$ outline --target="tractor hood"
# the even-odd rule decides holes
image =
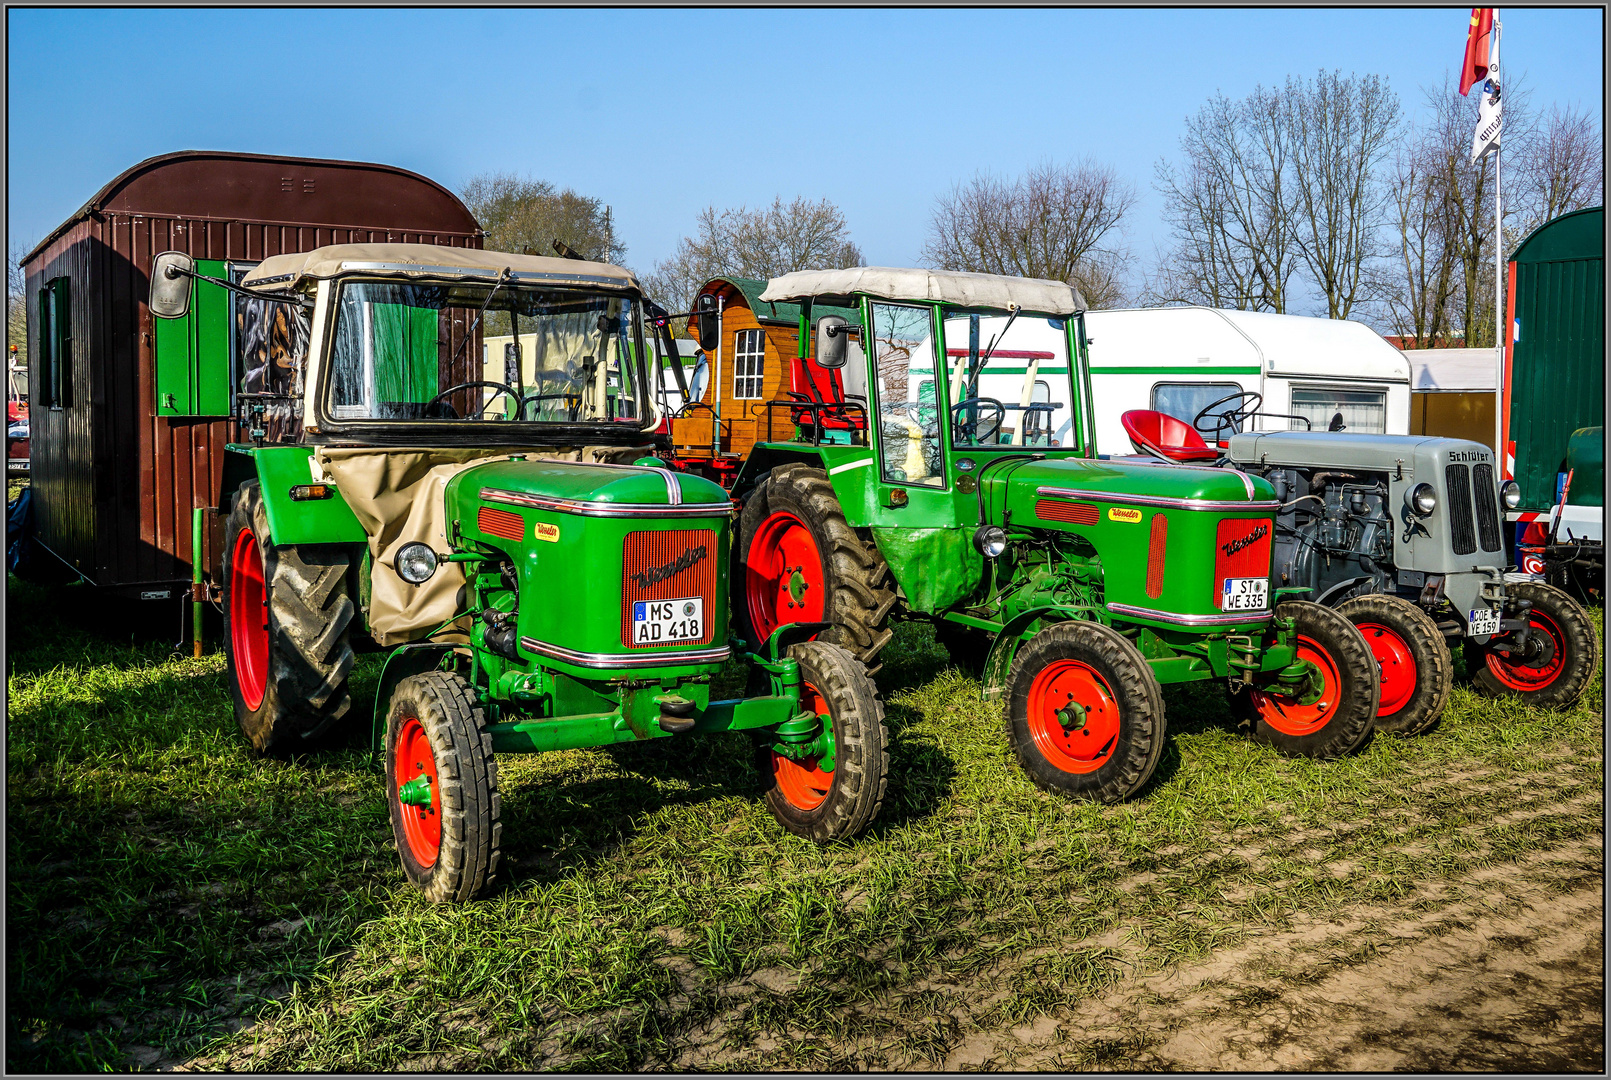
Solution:
[[[1283,466],[1390,469],[1401,459],[1407,466],[1423,456],[1430,465],[1432,455],[1449,451],[1468,456],[1450,459],[1475,462],[1492,460],[1492,450],[1480,443],[1432,436],[1397,436],[1366,433],[1298,432],[1237,433],[1229,441],[1228,455],[1233,462],[1251,466]]]
[[[727,513],[732,504],[721,486],[692,474],[675,472],[665,467],[525,459],[518,456],[475,466],[454,477],[448,496],[450,501],[467,495],[482,502],[508,503],[588,516],[708,516]]]
[[[1229,510],[1266,509],[1275,506],[1275,490],[1266,480],[1228,468],[1067,458],[1034,461],[1016,468],[1001,467],[986,474],[984,482],[992,497],[992,506],[1001,506],[1001,489],[1007,488],[1007,506],[1013,509],[1016,520],[1032,520],[1021,515],[1020,502],[1026,510],[1035,498],[1051,492],[1077,492],[1076,497],[1141,506],[1170,506],[1183,509]]]

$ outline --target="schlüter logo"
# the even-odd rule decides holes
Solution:
[[[669,563],[644,571],[632,572],[630,576],[641,590],[670,578],[695,565],[707,557],[707,549],[703,544],[685,551],[681,556]]]
[[[1466,452],[1457,451],[1449,453],[1448,460],[1452,463],[1484,463],[1490,460],[1490,454],[1483,452],[1472,451]]]
[[[1260,524],[1252,532],[1241,538],[1222,545],[1221,550],[1228,557],[1233,555],[1254,543],[1268,533],[1268,525]]]
[[[1114,521],[1128,523],[1139,523],[1143,516],[1142,511],[1135,509],[1114,507],[1108,510],[1108,519]]]
[[[550,542],[558,542],[560,535],[559,526],[547,523],[537,522],[534,527],[534,538],[541,541]]]

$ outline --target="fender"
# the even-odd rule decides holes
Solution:
[[[1328,607],[1334,606],[1332,601],[1342,592],[1352,587],[1365,583],[1371,582],[1373,578],[1369,576],[1361,576],[1342,581],[1335,584],[1316,598],[1315,602]],[[1301,591],[1308,591],[1306,588]]]
[[[427,641],[405,644],[392,652],[383,667],[376,691],[372,738],[372,761],[379,765],[392,690],[405,678],[434,670],[439,666],[443,657],[454,649],[454,645]]]
[[[272,538],[278,544],[365,543],[368,535],[335,485],[327,484],[331,493],[327,498],[296,500],[291,499],[292,487],[313,484],[312,461],[313,448],[308,446],[255,446],[230,443],[226,448],[219,504],[220,509],[226,511],[240,483],[254,477],[259,480]]]
[[[1044,606],[1027,610],[1011,618],[997,634],[986,660],[982,681],[982,696],[987,701],[999,700],[1005,692],[1009,673],[1018,648],[1030,635],[1026,633],[1031,625],[1040,620],[1058,621],[1085,620],[1106,623],[1104,619],[1094,617],[1094,609],[1059,606]]]

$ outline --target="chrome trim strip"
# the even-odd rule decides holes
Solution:
[[[1088,490],[1050,487],[1041,487],[1036,489],[1036,496],[1091,501],[1196,510],[1225,511],[1274,510],[1279,508],[1280,504],[1277,500],[1238,502],[1230,501],[1170,498],[1161,496],[1131,495]],[[1243,478],[1251,496],[1252,481],[1244,474]],[[1222,473],[1227,470],[1214,470]]]
[[[660,517],[683,518],[708,517],[730,517],[734,510],[730,503],[681,503],[674,505],[613,503],[570,500],[483,487],[478,495],[483,501],[528,507],[584,516],[615,518],[653,518]]]
[[[457,277],[476,277],[495,278],[501,272],[490,269],[419,264],[376,262],[342,261],[340,272],[372,270],[378,270],[428,274],[445,274]],[[614,276],[575,274],[562,274],[531,271],[510,272],[510,280],[577,282],[607,285],[617,289],[630,289],[629,284]]]
[[[1129,615],[1175,625],[1190,626],[1204,626],[1227,625],[1268,620],[1273,612],[1269,609],[1255,611],[1223,613],[1207,615],[1185,615],[1119,603],[1106,603],[1107,610],[1117,615]]]
[[[570,650],[550,643],[540,642],[528,637],[522,637],[519,645],[529,652],[585,667],[616,668],[642,668],[719,662],[727,659],[731,653],[730,646],[694,650],[671,654],[658,653],[633,655],[589,653]]]

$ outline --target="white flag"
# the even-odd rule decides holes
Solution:
[[[1479,100],[1479,115],[1474,135],[1471,163],[1474,165],[1488,153],[1500,149],[1502,106],[1498,85],[1494,85],[1492,94],[1482,95]]]

